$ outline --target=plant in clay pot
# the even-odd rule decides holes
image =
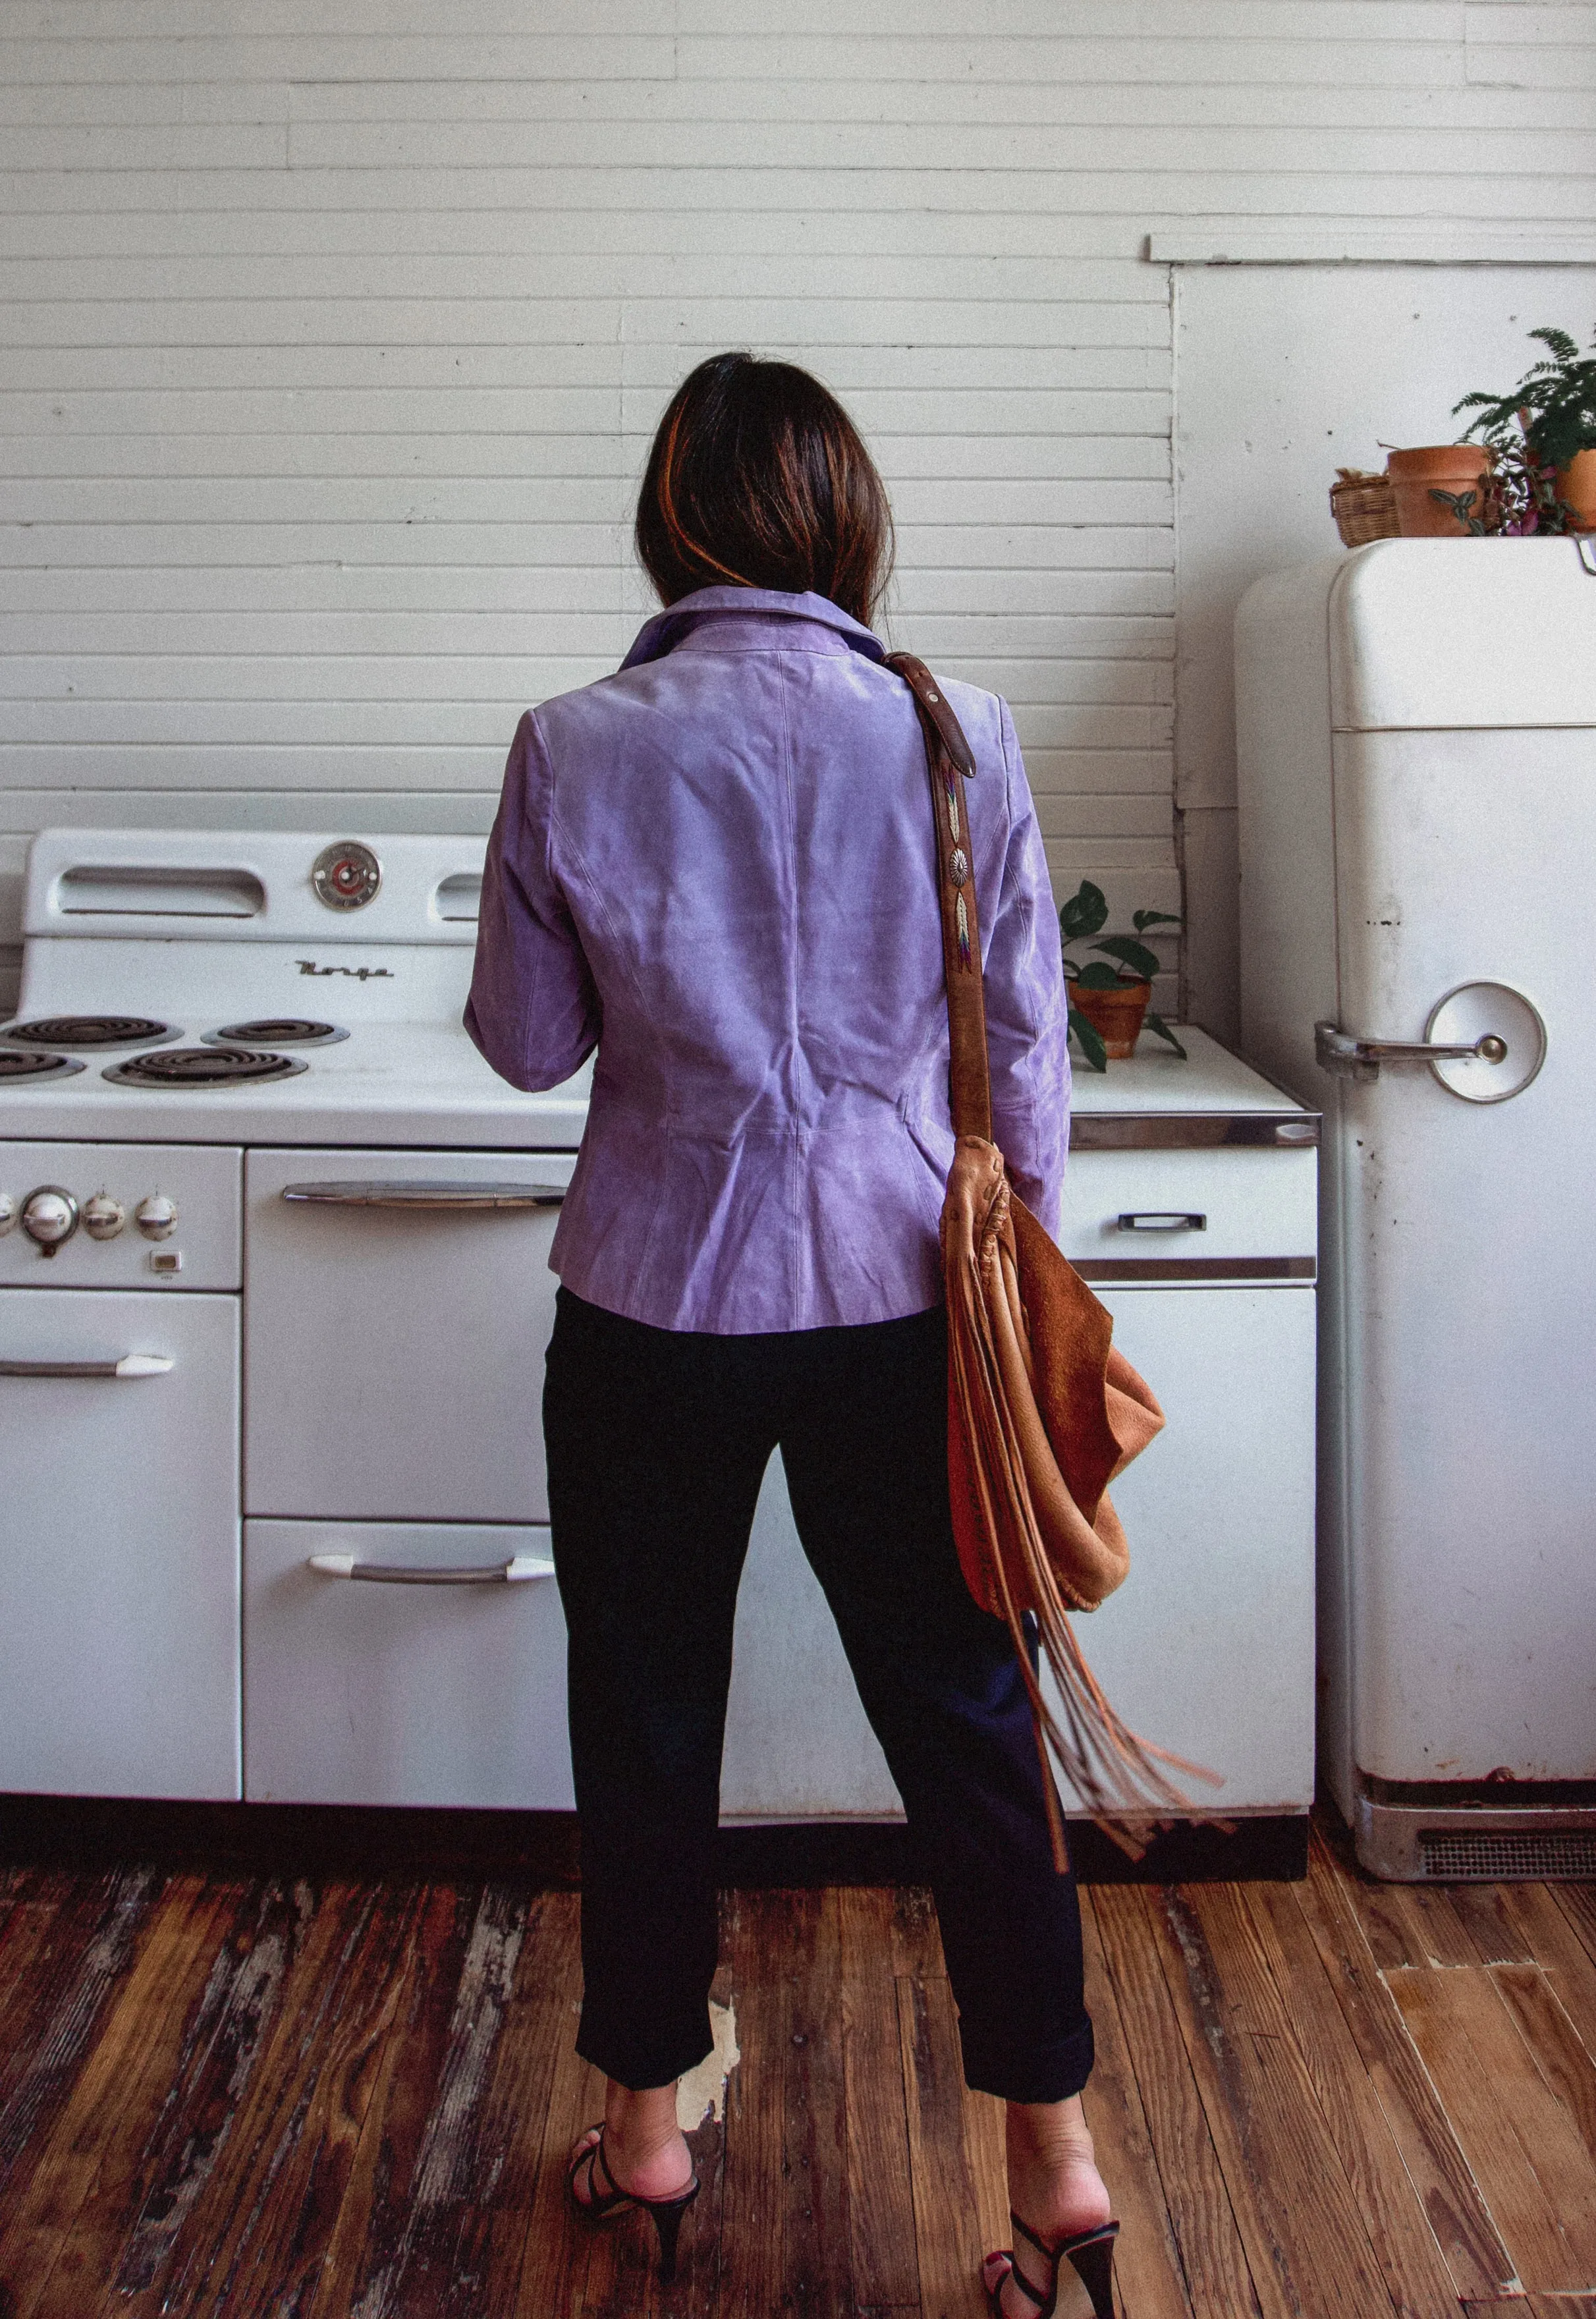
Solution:
[[[1492,528],[1518,534],[1596,530],[1596,342],[1585,356],[1567,333],[1546,326],[1528,333],[1548,350],[1515,387],[1500,395],[1479,390],[1461,398],[1453,413],[1475,412],[1468,431],[1494,455],[1501,520]]]
[[[1107,900],[1098,887],[1084,879],[1077,891],[1059,911],[1064,970],[1069,994],[1069,1029],[1090,1070],[1104,1072],[1110,1060],[1126,1060],[1132,1054],[1141,1028],[1150,1029],[1185,1060],[1186,1051],[1169,1026],[1148,1004],[1160,961],[1141,938],[1153,925],[1178,926],[1178,916],[1151,909],[1132,913],[1133,934],[1101,934],[1109,916]],[[1087,942],[1101,957],[1083,961],[1071,956],[1072,948]]]
[[[1391,483],[1400,532],[1404,537],[1456,536],[1461,532],[1477,536],[1488,528],[1487,511],[1493,453],[1488,446],[1463,444],[1390,450],[1386,472]]]

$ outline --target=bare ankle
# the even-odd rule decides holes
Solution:
[[[615,2175],[650,2196],[672,2189],[691,2172],[691,2159],[676,2123],[676,2086],[631,2090],[610,2080],[606,2089],[605,2141],[609,2156],[606,2162]]]
[[[1006,2152],[1011,2200],[1015,2211],[1041,2233],[1050,2238],[1067,2235],[1109,2219],[1111,2208],[1107,2192],[1096,2170],[1093,2143],[1078,2096],[1068,2101],[1045,2105],[1008,2105],[1006,2125]]]
[[[1027,2162],[1093,2163],[1095,2148],[1079,2095],[1066,2100],[1049,2104],[1007,2104],[1005,2119],[1006,2141],[1010,2155]]]

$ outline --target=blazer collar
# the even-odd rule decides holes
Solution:
[[[644,626],[621,664],[623,671],[662,657],[690,638],[708,644],[702,631],[713,627],[717,649],[790,648],[826,653],[852,651],[879,663],[885,659],[885,647],[876,635],[823,596],[812,592],[794,593],[720,585],[697,591],[656,615]]]

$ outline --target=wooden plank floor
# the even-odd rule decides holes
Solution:
[[[562,2160],[600,2096],[570,2046],[579,1993],[576,1899],[499,1881],[210,1877],[130,1863],[112,1872],[22,1865],[0,1874],[0,2319],[666,2319],[666,2314],[979,2319],[978,2254],[1005,2236],[998,2105],[962,2089],[955,2023],[932,1908],[920,1891],[864,1888],[727,1893],[716,2001],[728,2008],[743,2057],[693,2143],[704,2185],[674,2289],[657,2287],[640,2218],[591,2231],[565,2213]],[[1361,1878],[1331,1832],[1317,1831],[1306,1884],[1096,1886],[1085,1899],[1099,2059],[1087,2105],[1121,2217],[1127,2319],[1456,2319],[1459,2313],[1596,2319],[1596,1888],[1571,1886],[1381,1888]]]

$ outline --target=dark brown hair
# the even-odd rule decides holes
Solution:
[[[637,555],[666,606],[704,586],[732,584],[789,592],[816,591],[868,626],[890,575],[894,548],[892,519],[885,487],[859,433],[838,402],[818,381],[797,365],[731,351],[708,359],[684,379],[663,414],[650,453],[635,523]]]

